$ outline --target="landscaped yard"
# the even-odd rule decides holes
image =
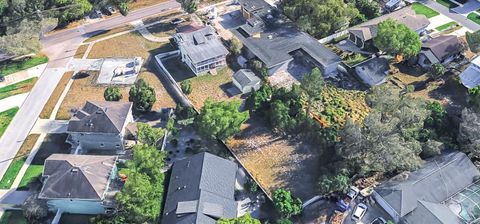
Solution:
[[[480,16],[478,14],[471,12],[473,13],[468,14],[467,18],[474,22],[478,24],[480,24]]]
[[[0,137],[3,135],[13,118],[18,111],[20,109],[17,107],[13,107],[15,108],[12,108],[2,112],[0,112]]]
[[[0,64],[0,74],[5,75],[9,75],[19,71],[34,67],[35,66],[49,62],[48,61],[48,57],[47,57],[43,55],[37,55],[29,59],[22,60],[17,62],[13,62],[5,64]]]
[[[6,211],[5,211],[0,220],[0,224],[27,224],[27,221],[23,215],[23,212],[20,210],[8,210]]]
[[[453,21],[449,22],[440,26],[439,26],[435,28],[437,31],[441,31],[445,30],[449,28],[457,25],[457,22]]]
[[[312,147],[308,145],[299,143],[294,140],[284,138],[283,136],[274,135],[268,126],[267,128],[262,121],[258,120],[250,120],[247,125],[242,126],[242,132],[227,142],[227,144],[236,155],[246,168],[263,188],[271,195],[274,190],[280,188],[285,188],[292,191],[293,196],[299,197],[303,200],[307,200],[318,194],[318,185],[317,185],[321,164],[319,152],[322,151],[316,147]]]
[[[38,79],[39,78],[35,77],[13,84],[0,88],[0,100],[5,98],[19,94],[30,92],[33,87]]]
[[[55,153],[68,154],[70,153],[70,145],[66,143],[67,134],[50,134],[45,137],[45,139],[28,168],[19,185],[19,188],[28,188],[28,183],[41,174],[43,170],[43,166],[45,161],[50,155]]]
[[[9,189],[13,183],[17,175],[31,151],[37,140],[38,140],[39,134],[32,134],[28,136],[27,136],[20,149],[17,153],[15,157],[9,166],[6,172],[0,182],[0,189]]]
[[[420,3],[414,2],[412,5],[412,9],[414,10],[416,14],[424,15],[428,18],[430,18],[438,15],[440,14],[436,11]]]
[[[42,110],[39,116],[42,119],[49,119],[54,108],[65,88],[67,84],[70,80],[73,74],[73,72],[67,72],[63,74],[63,75],[52,94],[51,94],[49,99]]]
[[[438,3],[444,6],[449,8],[453,8],[458,7],[458,5],[448,0],[436,0]]]

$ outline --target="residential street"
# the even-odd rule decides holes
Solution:
[[[417,1],[427,6],[444,15],[457,22],[461,25],[473,31],[475,31],[480,30],[480,25],[470,20],[465,16],[460,14],[458,14],[452,11],[452,12],[446,7],[432,0],[428,0],[424,1]]]
[[[69,62],[73,57],[78,47],[85,39],[93,34],[102,30],[108,30],[128,23],[137,20],[174,9],[178,9],[180,4],[172,0],[163,3],[130,12],[128,16],[117,16],[94,23],[63,31],[57,32],[42,39],[44,47],[42,52],[49,56],[50,60],[45,70],[28,96],[6,131],[0,140],[0,147],[1,151],[0,158],[0,179],[2,178],[12,159],[16,154],[23,142],[30,132],[45,104],[48,100],[62,76],[67,70],[66,68]]]

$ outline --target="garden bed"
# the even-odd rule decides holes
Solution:
[[[0,88],[0,100],[12,96],[24,93],[30,92],[33,87],[38,79],[39,78],[35,77],[16,83]]]

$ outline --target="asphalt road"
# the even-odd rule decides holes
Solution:
[[[33,127],[41,111],[64,73],[69,62],[73,57],[79,45],[87,38],[94,33],[114,28],[136,20],[152,16],[170,10],[179,8],[180,6],[177,2],[170,0],[169,1],[156,5],[130,12],[128,16],[117,16],[94,23],[67,30],[57,32],[47,36],[41,40],[44,46],[42,52],[49,56],[50,60],[45,70],[30,93],[0,140],[0,179],[3,177],[11,161],[14,157]]]
[[[426,0],[422,1],[418,1],[421,3],[448,17],[453,20],[457,22],[461,25],[473,31],[475,31],[480,30],[480,25],[470,20],[465,16],[452,11],[448,8],[442,5],[435,1],[431,0]]]

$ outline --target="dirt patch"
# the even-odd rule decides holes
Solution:
[[[273,191],[279,188],[284,188],[291,190],[294,196],[299,197],[303,200],[307,200],[319,193],[316,190],[320,167],[319,162],[319,155],[317,149],[308,145],[296,142],[297,141],[273,134],[269,128],[259,120],[250,120],[248,124],[243,126],[242,133],[229,140],[227,144],[238,157],[245,167],[254,177],[265,190],[271,195]]]
[[[75,52],[74,58],[82,58],[87,50],[88,48],[88,44],[83,44],[85,45],[80,45],[77,49],[76,54]]]

